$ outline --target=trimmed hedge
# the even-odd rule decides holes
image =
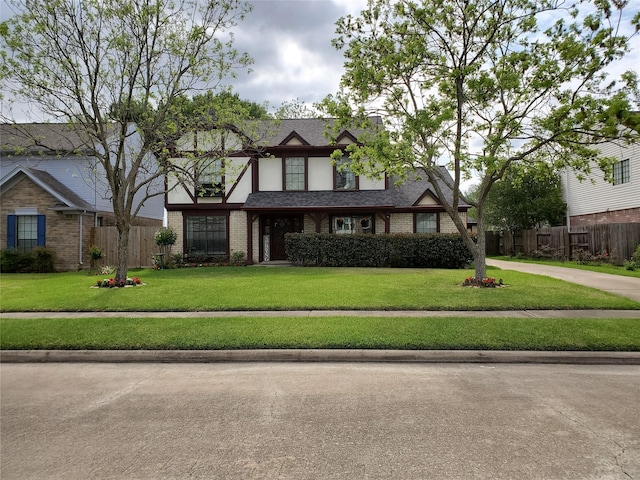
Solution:
[[[305,233],[293,233],[285,235],[285,246],[288,260],[293,264],[308,266],[371,267],[422,268],[446,268],[451,269],[464,268],[472,261],[473,257],[460,236],[456,234],[389,234],[381,235],[359,234],[348,235]]]
[[[3,273],[50,273],[54,271],[54,265],[55,255],[54,251],[43,247],[38,247],[27,253],[20,252],[14,249],[5,249],[0,252],[0,270]]]

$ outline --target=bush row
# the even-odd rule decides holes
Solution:
[[[452,269],[465,267],[471,262],[473,257],[460,236],[456,234],[392,234],[380,235],[360,234],[348,235],[305,233],[286,234],[285,244],[288,260],[297,265],[337,266],[352,267],[448,268]]]
[[[4,273],[50,273],[54,271],[54,265],[55,255],[54,251],[43,247],[38,247],[29,252],[20,252],[14,249],[5,249],[0,252],[0,270]]]

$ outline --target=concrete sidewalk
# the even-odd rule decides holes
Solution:
[[[540,264],[527,263],[507,261],[491,259],[486,260],[487,265],[500,268],[502,270],[511,270],[525,273],[542,275],[581,285],[590,287],[627,297],[633,300],[640,302],[640,278],[602,273],[578,269],[544,265]]]

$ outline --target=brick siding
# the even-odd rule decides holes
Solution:
[[[619,223],[640,223],[640,208],[632,208],[605,212],[573,216],[570,217],[571,227],[577,227],[600,224]]]

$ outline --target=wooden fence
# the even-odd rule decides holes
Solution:
[[[507,232],[502,233],[499,246],[499,252],[490,251],[486,253],[510,255],[521,254],[528,255],[537,250],[553,251],[557,257],[571,260],[578,249],[586,251],[593,255],[606,253],[610,256],[613,263],[620,265],[631,256],[640,243],[640,223],[626,223],[624,224],[611,224],[593,225],[582,227],[574,227],[570,233],[566,226],[534,229],[523,231],[514,235]]]
[[[159,252],[159,248],[155,242],[155,233],[159,227],[153,226],[132,226],[129,235],[128,258],[128,264],[130,268],[148,268],[153,266],[153,255]],[[100,247],[104,253],[103,257],[99,263],[101,265],[110,265],[115,266],[117,262],[117,241],[118,236],[117,227],[113,226],[108,226],[104,227],[93,227],[91,233],[91,244]]]

